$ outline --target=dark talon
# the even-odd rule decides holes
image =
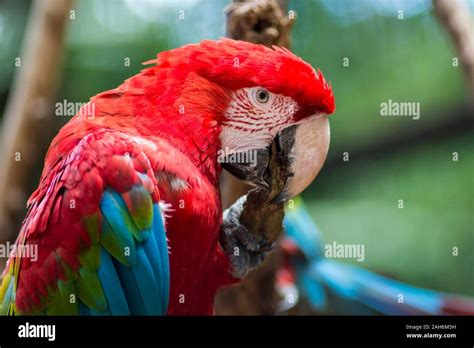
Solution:
[[[255,237],[254,235],[250,234],[246,228],[242,225],[241,226],[240,224],[235,233],[236,238],[247,248],[247,250],[254,252],[259,250],[261,246],[259,242]]]
[[[273,243],[263,240],[258,239],[254,234],[250,233],[244,225],[240,223],[240,217],[246,197],[244,196],[238,200],[228,209],[224,212],[224,216],[220,238],[220,242],[225,252],[229,257],[232,268],[232,273],[234,277],[239,278],[246,276],[250,270],[259,266],[264,259],[266,252],[270,251],[273,247]]]
[[[259,245],[259,249],[258,250],[263,253],[265,252],[269,252],[274,249],[275,243],[269,243],[269,242],[265,240],[266,241],[261,241]]]

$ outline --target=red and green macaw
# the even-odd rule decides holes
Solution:
[[[38,248],[37,259],[32,259],[18,253],[9,257],[0,290],[0,314],[160,315],[165,314],[212,314],[214,294],[220,286],[237,281],[263,256],[258,247],[266,242],[253,238],[237,219],[241,204],[235,205],[223,217],[219,188],[221,165],[232,172],[237,164],[219,155],[256,152],[260,154],[270,151],[269,146],[278,136],[282,137],[280,144],[288,155],[292,170],[281,199],[298,194],[315,178],[325,159],[329,143],[328,115],[334,112],[334,96],[321,73],[287,50],[226,39],[205,41],[161,53],[147,64],[153,64],[114,89],[98,94],[60,130],[49,148],[39,185],[28,201],[29,209],[16,242],[16,248]],[[265,161],[255,161],[243,178],[258,186],[265,181]]]

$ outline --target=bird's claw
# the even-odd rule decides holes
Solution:
[[[245,202],[246,196],[243,196],[224,212],[220,241],[225,252],[229,257],[232,269],[232,275],[236,278],[241,278],[246,276],[249,271],[259,266],[263,261],[267,252],[271,249],[272,245],[262,239],[258,239],[254,234],[250,233],[246,227],[239,221],[243,206]]]

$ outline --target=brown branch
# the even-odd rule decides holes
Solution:
[[[25,211],[25,203],[29,193],[26,189],[32,181],[31,176],[35,169],[42,161],[42,151],[46,148],[49,138],[44,135],[49,133],[54,120],[53,116],[53,103],[59,77],[61,59],[62,55],[64,34],[68,16],[73,0],[37,0],[32,4],[28,26],[25,33],[19,70],[14,79],[11,95],[6,107],[3,130],[3,155],[1,159],[0,186],[0,194],[2,201],[0,208],[0,243],[15,238],[18,231],[17,221],[20,221]]]
[[[234,39],[243,40],[263,44],[267,46],[277,45],[290,48],[290,31],[294,21],[294,15],[288,17],[286,7],[286,0],[234,0],[225,10],[227,17],[227,36]],[[280,254],[277,249],[268,255],[260,268],[253,271],[239,284],[221,289],[216,298],[215,303],[217,314],[251,314],[255,315],[264,314],[274,314],[278,304],[279,297],[275,290],[275,275],[279,264]],[[274,159],[269,162],[272,174],[272,191],[268,196],[260,190],[250,191],[247,202],[241,217],[241,222],[254,233],[261,233],[268,240],[274,242],[282,231],[283,205],[276,205],[269,203],[272,197],[281,190],[283,184],[281,175],[279,175],[279,164]],[[247,193],[250,188],[227,173],[223,173],[221,180],[221,187],[223,207],[227,207],[239,197]]]
[[[286,1],[268,0],[253,0],[248,1],[242,0],[234,0],[225,10],[227,17],[227,36],[233,39],[242,40],[266,45],[270,47],[273,45],[290,48],[290,31],[295,19],[286,15]]]
[[[471,101],[474,102],[474,24],[468,8],[459,0],[433,0],[433,5],[437,16],[440,22],[444,27],[450,36],[452,40],[459,57],[460,62],[465,72],[465,76],[467,81],[470,94]]]

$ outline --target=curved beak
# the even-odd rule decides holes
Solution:
[[[301,193],[316,178],[324,163],[329,149],[330,135],[328,116],[323,114],[321,115],[313,115],[298,123],[285,128],[278,133],[272,143],[267,148],[251,150],[238,156],[234,152],[231,156],[243,158],[245,154],[246,161],[238,160],[233,161],[228,158],[222,161],[222,167],[238,178],[244,180],[251,185],[261,187],[269,190],[272,182],[270,167],[270,159],[276,155],[271,152],[276,151],[285,164],[286,180],[282,190],[271,202],[280,203]]]
[[[280,202],[293,197],[299,194],[311,184],[322,168],[326,159],[329,147],[330,139],[330,131],[328,115],[314,115],[302,122],[282,130],[277,137],[281,145],[288,154],[289,171],[287,180],[284,189],[274,200],[274,202]]]

